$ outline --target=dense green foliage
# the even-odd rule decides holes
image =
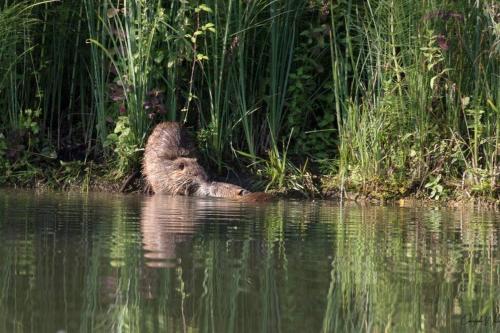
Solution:
[[[89,162],[107,162],[115,177],[121,177],[138,166],[145,139],[154,124],[165,119],[181,121],[194,128],[207,163],[220,174],[250,165],[253,173],[261,176],[270,188],[315,192],[319,185],[311,174],[323,174],[323,189],[349,189],[386,195],[404,195],[420,190],[437,199],[457,190],[468,195],[498,196],[499,160],[499,110],[500,8],[495,1],[327,0],[231,0],[183,1],[146,0],[124,1],[117,0],[47,1],[4,1],[0,6],[0,36],[4,42],[0,48],[0,104],[4,111],[0,116],[0,182],[28,183],[36,179],[59,182],[63,179],[89,174]]]

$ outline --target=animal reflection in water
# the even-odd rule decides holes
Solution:
[[[179,196],[155,195],[156,196],[146,197],[143,203],[141,218],[141,227],[144,256],[146,260],[146,265],[150,267],[175,267],[177,263],[178,251],[182,243],[189,243],[198,226],[213,217],[213,212],[219,212],[225,216],[236,216],[241,214],[241,203],[219,199],[203,198],[198,198]]]

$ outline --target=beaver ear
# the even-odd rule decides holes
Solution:
[[[183,170],[185,166],[184,163],[183,164],[182,162],[178,164],[178,166],[179,170]]]
[[[249,194],[250,192],[244,189],[240,190],[238,194],[239,196],[243,196]]]

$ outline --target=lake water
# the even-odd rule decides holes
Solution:
[[[340,206],[335,202],[282,201],[266,204],[244,204],[215,199],[157,196],[94,194],[88,195],[2,190],[0,197],[0,332],[360,332],[467,332],[500,331],[500,250],[499,246],[500,214],[491,212],[424,208]]]

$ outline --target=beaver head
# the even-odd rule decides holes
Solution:
[[[158,159],[155,161],[149,161],[144,164],[144,172],[148,181],[151,185],[153,190],[155,193],[188,195],[193,193],[199,186],[207,181],[207,176],[203,168],[200,166],[195,158],[180,157],[171,160],[167,159]]]
[[[194,194],[198,196],[205,196],[225,198],[235,198],[243,196],[249,194],[250,192],[243,188],[232,184],[220,182],[207,182],[200,185]]]
[[[231,199],[243,202],[265,202],[273,200],[273,196],[266,193],[260,192],[251,192],[239,186],[227,183],[219,182],[207,182],[205,183],[201,183],[197,189],[191,194],[198,196],[206,196],[224,198]]]

